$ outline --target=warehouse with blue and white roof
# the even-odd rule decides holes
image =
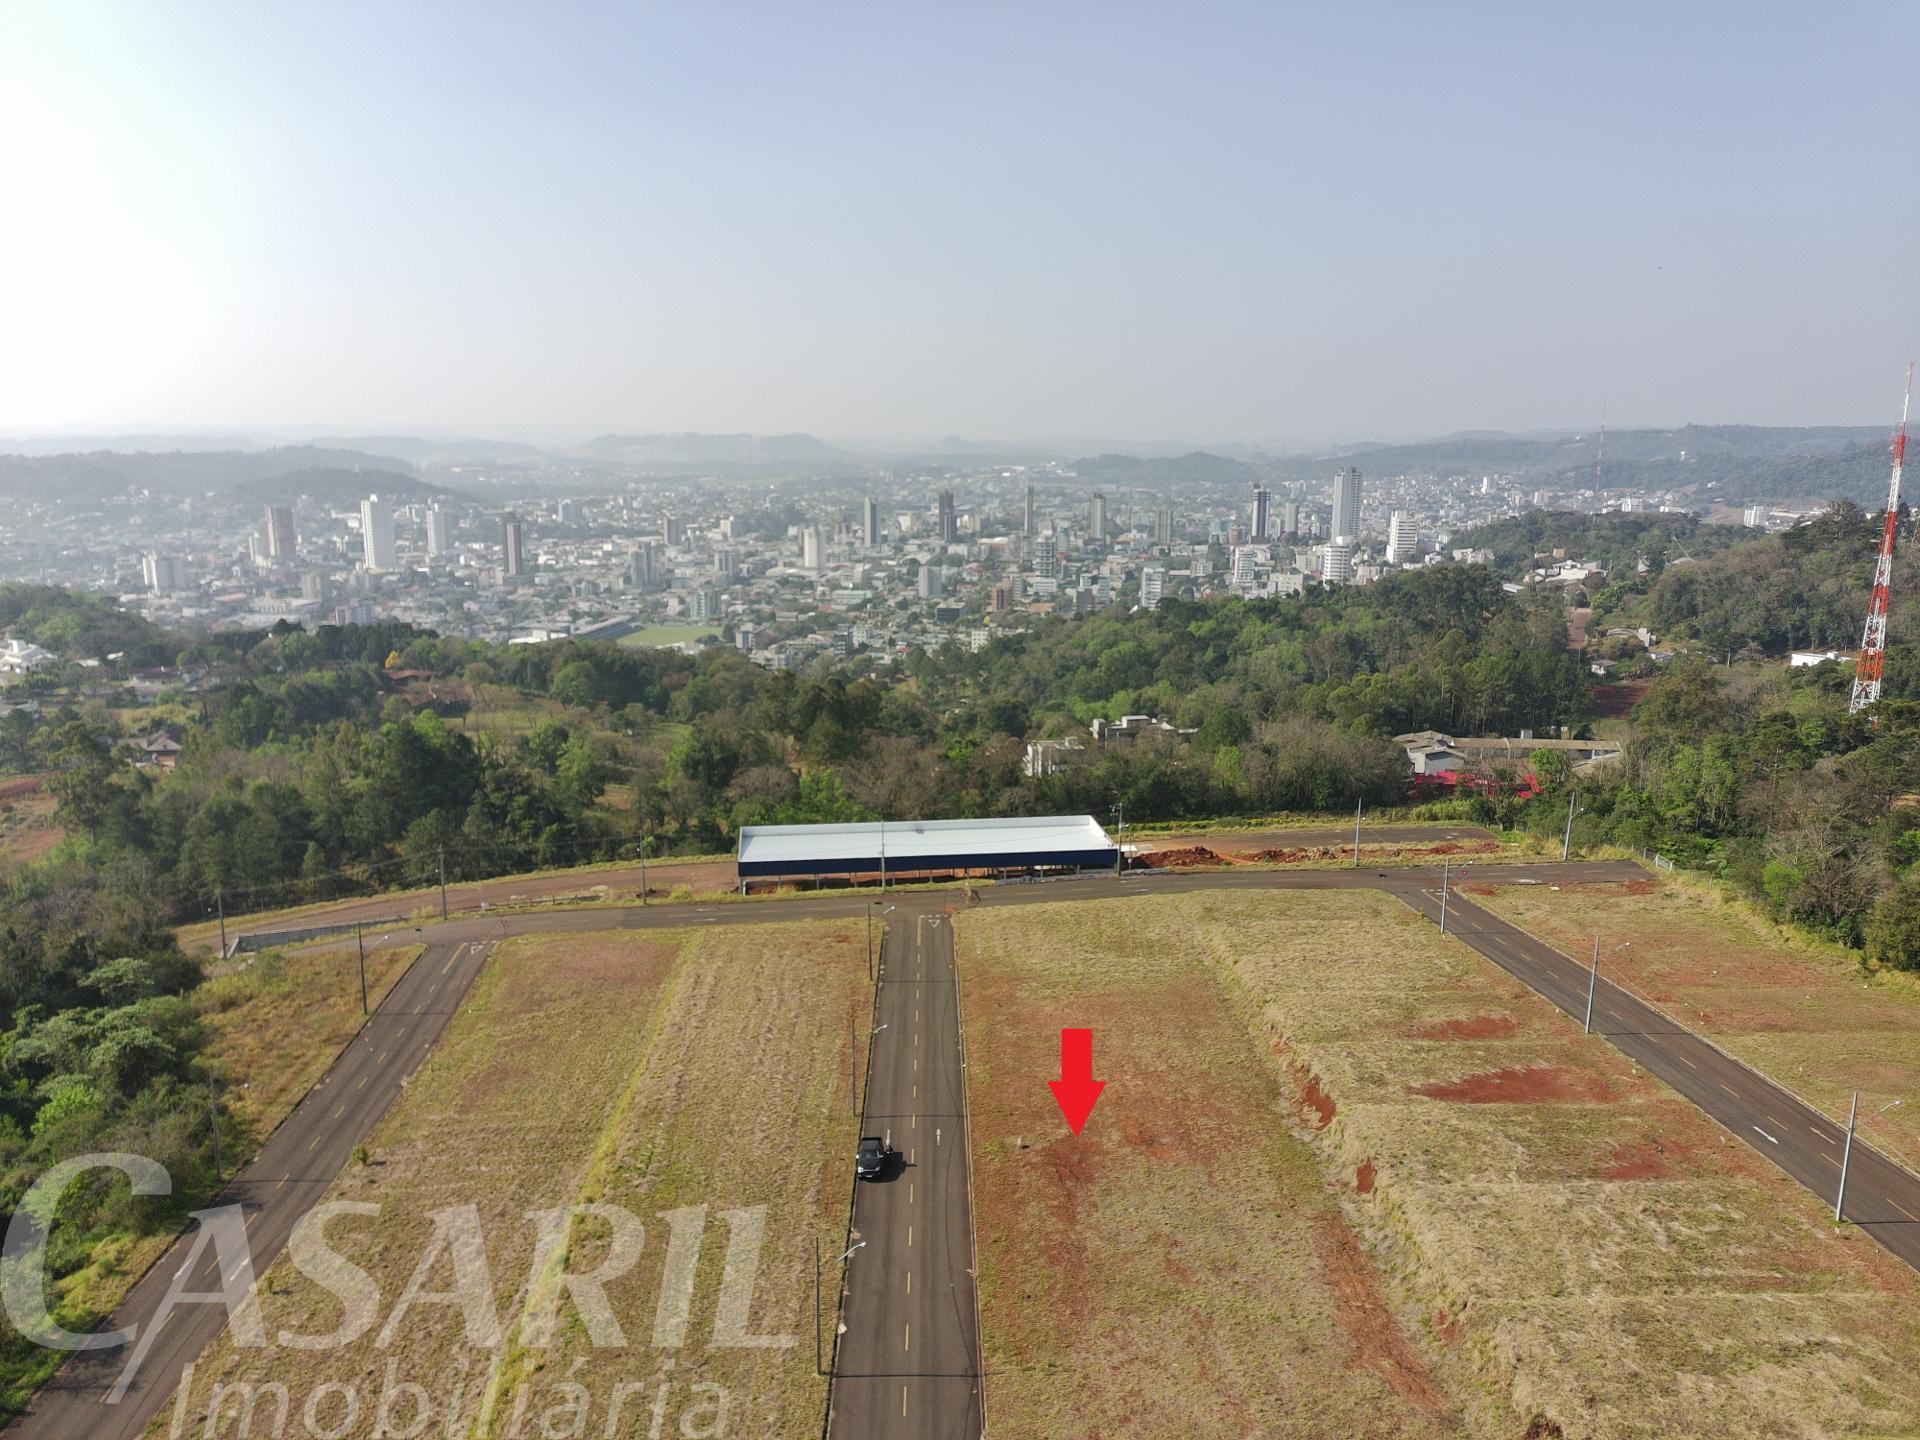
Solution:
[[[743,890],[753,883],[863,879],[881,883],[960,876],[1002,876],[1116,869],[1120,848],[1090,815],[947,820],[881,821],[855,823],[747,826],[739,831],[736,869]]]

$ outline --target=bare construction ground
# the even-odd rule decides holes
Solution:
[[[960,922],[972,1069],[989,1420],[997,1435],[1408,1434],[1785,1437],[1904,1434],[1920,1423],[1920,1281],[1855,1230],[1834,1228],[1819,1203],[1695,1110],[1502,972],[1383,894],[1201,893],[968,915]],[[1070,1140],[1042,1082],[1056,1072],[1059,1026],[1093,1025],[1095,1075],[1111,1082],[1083,1138]]]
[[[967,912],[957,930],[966,1009],[989,1433],[1010,1437],[1417,1436],[1459,1433],[1458,1390],[1430,1370],[1431,1353],[1390,1305],[1313,1152],[1289,1127],[1290,1093],[1184,922],[1201,916],[1197,900],[1148,898]],[[1069,1134],[1045,1081],[1058,1075],[1061,1026],[1094,1028],[1094,1076],[1110,1081],[1082,1136]]]
[[[1860,1134],[1911,1166],[1920,1165],[1920,976],[1865,974],[1850,954],[1797,940],[1709,890],[1686,881],[1651,877],[1622,884],[1511,887],[1469,886],[1476,900],[1568,954],[1586,960],[1600,936],[1604,974],[1793,1090],[1844,1125],[1851,1091],[1860,1090]]]
[[[203,1359],[181,1413],[183,1435],[266,1435],[283,1384],[295,1434],[313,1405],[321,1432],[371,1436],[384,1418],[392,1432],[486,1437],[541,1434],[646,1435],[659,1413],[663,1433],[801,1434],[824,1413],[824,1382],[813,1375],[811,1300],[813,1240],[839,1241],[846,1229],[854,1126],[848,1105],[849,1008],[869,1004],[862,929],[850,923],[816,923],[523,938],[501,944],[452,1024],[328,1200],[380,1208],[337,1216],[326,1228],[327,1243],[379,1287],[378,1311],[359,1335],[315,1349],[294,1348],[282,1336],[329,1336],[349,1313],[339,1297],[282,1257],[261,1284],[266,1348],[237,1347],[231,1328]],[[534,1212],[586,1205],[623,1206],[645,1229],[611,1257],[615,1226],[604,1214],[577,1217],[565,1248],[538,1264]],[[598,1269],[607,1261],[608,1332],[558,1277]],[[253,1429],[240,1415],[238,1384],[256,1387]],[[170,1406],[152,1428],[164,1435],[177,1412]],[[543,1339],[539,1316],[556,1317]]]

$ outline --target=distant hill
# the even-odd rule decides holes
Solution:
[[[655,434],[606,434],[571,452],[582,457],[629,464],[708,465],[750,465],[804,462],[833,462],[851,458],[849,454],[806,433],[761,436],[746,433],[714,434],[686,432]]]
[[[0,584],[0,632],[31,641],[66,659],[81,660],[123,653],[131,666],[171,663],[187,642],[136,615],[129,614],[105,597],[60,587],[16,583]]]
[[[491,461],[522,461],[538,459],[547,454],[540,447],[522,442],[469,437],[437,440],[412,436],[350,436],[317,439],[313,444],[393,457],[413,465],[479,463]]]
[[[1103,454],[1074,461],[1071,467],[1081,479],[1100,484],[1132,486],[1176,486],[1180,484],[1251,484],[1265,475],[1265,470],[1245,462],[1202,451],[1195,451],[1178,457],[1148,458],[1117,454]]]
[[[1608,431],[1602,485],[1683,492],[1696,504],[1849,499],[1870,506],[1884,498],[1891,436],[1886,427],[1786,427],[1692,425],[1675,429]],[[1564,490],[1591,488],[1598,456],[1598,434],[1530,435],[1470,432],[1431,441],[1398,445],[1353,445],[1317,456],[1290,456],[1275,463],[1288,479],[1322,478],[1348,462],[1373,475],[1505,475],[1531,487]]]
[[[1598,514],[1533,510],[1452,534],[1449,547],[1491,550],[1494,570],[1508,580],[1521,578],[1535,557],[1563,549],[1569,559],[1591,561],[1613,574],[1631,575],[1643,557],[1656,572],[1671,559],[1686,555],[1695,559],[1729,546],[1757,539],[1763,532],[1706,524],[1692,514],[1647,512]]]
[[[405,462],[355,451],[296,446],[257,451],[136,453],[104,452],[42,456],[0,455],[0,497],[41,498],[58,495],[79,500],[143,490],[165,495],[227,494],[244,485],[295,472],[315,470],[392,472],[411,468]]]
[[[390,470],[322,468],[316,467],[244,482],[228,494],[235,503],[293,503],[303,497],[323,506],[336,509],[349,507],[372,495],[405,503],[458,493],[438,485]]]

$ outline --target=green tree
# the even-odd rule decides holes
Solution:
[[[1894,969],[1909,971],[1920,970],[1920,877],[1907,877],[1883,894],[1875,905],[1867,926],[1867,956],[1872,962]]]

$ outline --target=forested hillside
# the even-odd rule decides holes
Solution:
[[[1642,561],[1657,574],[1675,557],[1698,557],[1752,540],[1753,531],[1706,524],[1690,513],[1658,512],[1588,514],[1579,512],[1532,510],[1455,533],[1449,548],[1492,551],[1494,571],[1507,579],[1520,579],[1535,558],[1563,550],[1568,559],[1593,561],[1612,575],[1632,575]]]

